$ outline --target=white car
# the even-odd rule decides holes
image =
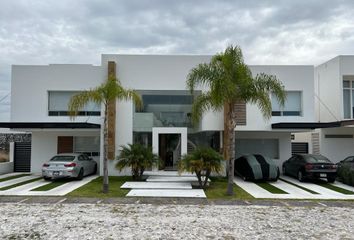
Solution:
[[[67,153],[63,154],[59,154],[53,157],[47,162],[43,164],[42,169],[42,175],[45,180],[55,179],[60,178],[74,178],[81,179],[87,175],[96,174],[97,170],[97,163],[93,159],[89,157],[85,154],[75,153]]]

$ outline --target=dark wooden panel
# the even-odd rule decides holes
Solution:
[[[58,140],[57,151],[58,154],[63,153],[72,153],[73,151],[73,137],[71,136],[58,136]]]

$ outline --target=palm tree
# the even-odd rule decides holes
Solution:
[[[261,73],[253,77],[250,68],[244,62],[242,52],[240,47],[231,45],[222,53],[217,54],[211,58],[210,63],[204,63],[200,64],[191,70],[187,78],[187,87],[192,93],[197,86],[209,88],[196,97],[192,107],[192,119],[194,123],[198,123],[203,113],[209,110],[218,111],[224,110],[224,119],[223,154],[227,164],[228,183],[227,192],[228,195],[233,195],[234,155],[235,157],[235,139],[236,117],[237,113],[236,109],[236,105],[240,103],[250,103],[258,105],[264,117],[270,119],[272,109],[270,96],[272,92],[282,106],[286,99],[286,95],[283,84],[274,76]]]
[[[197,179],[198,179],[199,187],[203,189],[207,186],[208,180],[212,172],[220,173],[222,166],[221,162],[223,161],[222,155],[210,147],[206,148],[207,147],[197,147],[192,153],[185,155],[181,159],[178,164],[179,172],[188,171],[186,172],[196,173]]]
[[[126,146],[121,146],[120,155],[116,158],[119,160],[115,167],[120,171],[127,167],[131,168],[132,175],[134,180],[140,180],[146,168],[149,168],[155,165],[159,162],[159,157],[153,153],[151,147],[146,147],[140,144],[129,144]]]
[[[93,102],[97,104],[103,104],[104,108],[104,137],[103,170],[103,193],[108,193],[109,188],[108,187],[109,182],[108,177],[108,120],[108,106],[110,102],[118,100],[132,100],[138,109],[142,106],[142,100],[138,93],[134,90],[128,89],[123,88],[119,80],[114,76],[110,75],[107,80],[99,86],[95,88],[81,92],[71,98],[68,107],[71,118],[75,118],[77,115],[79,110],[83,108],[88,102]]]

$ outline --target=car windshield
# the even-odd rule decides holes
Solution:
[[[63,155],[65,156],[55,156],[49,161],[57,161],[64,162],[62,161],[66,162],[69,162],[74,160],[75,158],[75,156],[67,156]]]
[[[312,156],[307,156],[306,158],[307,162],[312,163],[331,163],[331,161],[325,157],[321,155],[310,155]]]

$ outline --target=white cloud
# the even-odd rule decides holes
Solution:
[[[44,1],[40,0],[1,0],[0,8],[0,91],[9,92],[11,64],[87,63],[100,64],[100,53],[183,54],[212,54],[222,51],[228,44],[238,44],[243,48],[246,62],[250,64],[318,64],[340,54],[353,54],[354,46],[353,8],[354,1],[348,0],[333,1],[329,0],[276,1],[270,0],[263,1],[203,0],[187,1],[145,0],[124,0],[120,1],[110,0],[48,0]],[[0,104],[0,119],[8,118],[8,107]]]

